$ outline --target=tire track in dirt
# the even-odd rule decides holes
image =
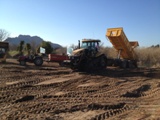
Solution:
[[[14,119],[41,119],[39,118],[48,119],[59,119],[70,120],[71,118],[76,119],[83,119],[100,120],[111,119],[124,118],[128,117],[130,118],[134,116],[131,112],[140,116],[136,118],[145,118],[145,105],[151,104],[152,103],[156,105],[159,104],[160,83],[157,79],[153,82],[150,77],[144,77],[143,72],[139,73],[133,72],[134,76],[130,72],[125,78],[124,76],[125,70],[121,77],[109,77],[103,73],[103,75],[89,74],[78,73],[72,72],[65,68],[53,68],[55,69],[45,67],[37,68],[32,67],[26,69],[20,68],[20,70],[16,70],[16,67],[10,69],[6,67],[3,72],[0,69],[0,75],[2,75],[0,81],[4,85],[0,84],[0,112],[1,116],[5,119],[9,119],[14,116]],[[117,73],[119,76],[121,71],[119,69],[119,73]],[[144,115],[137,114],[143,112]],[[13,84],[5,84],[8,82]],[[136,78],[136,74],[138,75]],[[139,75],[143,74],[143,76]]]

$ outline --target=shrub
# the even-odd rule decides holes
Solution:
[[[100,47],[100,52],[104,53],[108,58],[117,58],[117,52],[114,48],[110,47]]]
[[[66,56],[67,52],[67,48],[66,47],[62,47],[56,50],[56,54],[63,55],[65,54]]]
[[[158,47],[153,48],[155,47],[149,47],[151,48],[137,48],[135,51],[138,57],[140,64],[140,65],[148,67],[160,67],[160,48]]]

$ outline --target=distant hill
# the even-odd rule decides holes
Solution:
[[[5,40],[7,43],[8,41],[10,45],[19,45],[20,41],[24,41],[26,43],[30,43],[31,45],[34,44],[35,46],[39,46],[42,42],[43,41],[45,41],[43,39],[37,36],[24,35],[20,35],[17,37],[10,38],[12,37],[10,37]],[[50,42],[52,47],[55,49],[62,47],[61,45],[54,43]]]

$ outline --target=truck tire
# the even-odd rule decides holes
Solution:
[[[137,68],[138,66],[137,65],[137,61],[129,61],[129,68]]]
[[[125,60],[123,61],[121,61],[120,69],[121,68],[125,68],[123,69],[127,68],[127,62],[129,61]]]
[[[42,57],[36,57],[34,60],[34,64],[37,66],[41,66],[43,64],[43,60]]]
[[[21,62],[20,60],[20,65],[25,66],[26,65],[26,61],[22,60]]]
[[[59,65],[62,67],[64,67],[64,62],[62,61],[58,63],[60,64]]]

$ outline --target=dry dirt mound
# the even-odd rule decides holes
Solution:
[[[88,73],[72,72],[69,68],[60,67],[56,64],[49,64],[45,63],[43,67],[37,67],[31,64],[25,66],[19,66],[17,62],[11,60],[6,64],[0,64],[0,115],[2,120],[43,120],[102,120],[109,119],[114,120],[124,119],[128,120],[133,119],[160,119],[160,95],[160,69],[139,69],[125,70],[113,68],[108,68],[104,71],[100,71],[96,73],[86,74]]]

